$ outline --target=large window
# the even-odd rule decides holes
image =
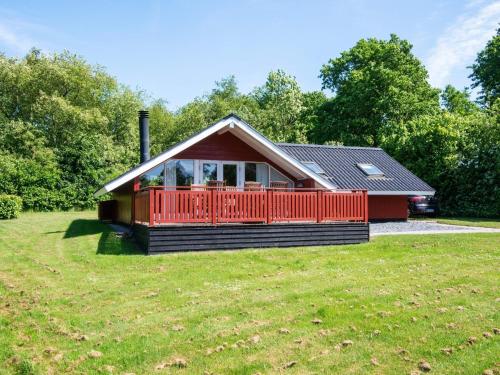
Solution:
[[[167,163],[167,171],[166,186],[189,186],[193,184],[194,178],[194,164],[193,160],[172,160]]]
[[[160,165],[154,168],[143,174],[140,178],[140,187],[142,188],[150,186],[162,186],[164,183],[164,164],[160,164]]]
[[[260,182],[264,186],[269,187],[269,169],[267,164],[263,163],[245,163],[245,182]]]

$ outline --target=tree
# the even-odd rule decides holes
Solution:
[[[279,142],[306,141],[306,130],[300,121],[302,112],[304,108],[303,103],[303,96],[299,86],[294,77],[287,74],[281,70],[277,70],[269,73],[265,84],[254,91],[253,96],[259,105],[262,111],[259,124],[260,129],[271,139]]]
[[[29,123],[17,120],[3,122],[1,126],[0,137],[0,181],[0,193],[22,196],[24,209],[41,210],[49,210],[63,205],[65,200],[64,194],[60,190],[61,175],[54,152],[47,146],[47,142],[42,133]]]
[[[443,105],[445,109],[453,113],[464,114],[470,114],[477,111],[478,107],[470,100],[470,96],[469,92],[465,88],[462,92],[450,85],[447,85],[441,94],[441,100]]]
[[[451,215],[496,216],[500,210],[500,127],[495,117],[486,112],[476,111],[467,115],[446,111],[442,111],[436,114],[421,116],[401,125],[400,129],[393,134],[394,139],[386,143],[392,146],[385,149],[409,169],[436,189],[443,213]]]
[[[166,105],[166,102],[162,100],[156,100],[148,106],[149,113],[150,135],[150,153],[152,157],[164,151],[174,143],[175,143],[177,129],[175,121],[175,117],[173,113],[169,111]]]
[[[65,209],[73,207],[94,207],[93,192],[104,182],[131,167],[138,159],[137,110],[143,107],[143,101],[140,93],[136,93],[121,85],[101,67],[90,65],[81,58],[68,52],[46,55],[35,49],[21,59],[13,59],[0,55],[0,143],[3,143],[1,172],[3,181],[15,181],[15,193],[22,196],[25,208],[42,209]],[[12,189],[7,182],[2,189]]]
[[[394,125],[405,122],[421,115],[436,113],[439,109],[439,91],[431,87],[427,81],[428,75],[423,65],[411,52],[412,46],[408,41],[399,39],[396,35],[391,35],[390,40],[362,39],[350,50],[342,52],[340,57],[331,60],[322,67],[320,76],[324,89],[330,89],[335,95],[329,107],[331,111],[328,123],[322,125],[317,141],[324,142],[330,140],[340,141],[346,144],[370,146],[377,146],[383,143],[385,134],[391,134]]]
[[[323,111],[325,104],[328,100],[326,96],[323,92],[319,91],[315,91],[311,92],[306,92],[302,94],[302,99],[303,109],[300,114],[299,123],[303,124],[304,132],[308,142],[311,140],[313,131],[318,128],[324,119],[325,117],[324,111]]]
[[[240,93],[240,92],[237,86],[237,82],[234,76],[229,76],[215,83],[216,87],[212,91],[210,95],[208,95],[206,99],[209,105],[208,116],[209,123],[214,122],[227,115],[230,113],[236,114],[252,123],[257,123],[259,115],[259,108],[257,103],[253,97]]]
[[[497,31],[495,36],[488,42],[483,50],[478,54],[474,64],[470,68],[472,69],[472,73],[469,77],[473,80],[472,88],[480,87],[481,89],[479,100],[484,106],[492,106],[496,99],[500,97],[500,27]]]

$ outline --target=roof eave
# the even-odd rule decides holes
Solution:
[[[435,190],[411,191],[380,191],[368,190],[368,195],[372,195],[376,196],[377,195],[402,195],[406,196],[411,195],[433,195],[435,194]]]

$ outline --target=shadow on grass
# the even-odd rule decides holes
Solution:
[[[96,251],[97,254],[114,255],[134,255],[143,253],[132,239],[125,234],[119,234],[112,230],[110,226],[97,220],[87,219],[77,219],[71,222],[64,235],[64,239],[74,238],[89,235],[101,234]]]

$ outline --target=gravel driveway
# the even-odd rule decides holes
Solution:
[[[416,221],[410,220],[406,222],[394,222],[374,223],[370,223],[370,236],[384,235],[413,234],[449,233],[492,233],[496,232],[500,233],[499,229],[477,227],[461,226],[456,225],[440,224],[436,222],[428,221]]]

